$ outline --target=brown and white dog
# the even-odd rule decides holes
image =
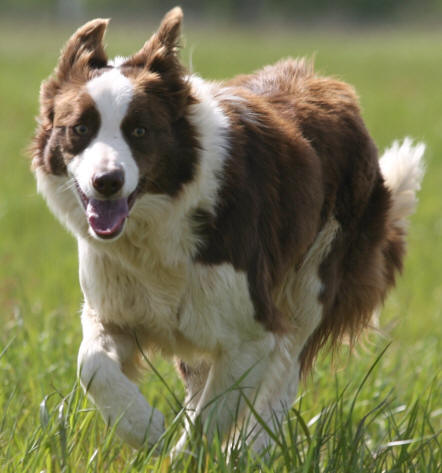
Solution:
[[[79,375],[83,386],[104,416],[122,438],[135,447],[156,442],[163,432],[163,415],[147,403],[135,383],[141,347],[175,357],[187,389],[186,405],[191,420],[215,418],[207,433],[227,434],[238,419],[247,417],[246,395],[266,422],[281,418],[296,395],[300,375],[310,366],[320,348],[348,336],[352,339],[367,325],[401,270],[408,216],[412,213],[423,172],[423,145],[413,146],[410,140],[394,144],[378,162],[377,150],[363,123],[354,90],[345,83],[316,75],[308,62],[289,59],[226,82],[214,83],[186,73],[177,56],[182,11],[176,7],[165,16],[158,30],[133,57],[108,60],[101,44],[108,20],[97,19],[81,27],[66,44],[54,74],[41,87],[39,125],[32,145],[33,167],[40,191],[53,213],[78,239],[81,288],[85,296],[82,317],[84,337],[79,354]],[[258,451],[269,444],[271,438],[251,420],[248,425],[250,441]],[[228,389],[240,379],[240,388]],[[177,448],[187,440],[185,433]]]

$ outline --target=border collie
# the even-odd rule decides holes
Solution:
[[[225,82],[209,82],[186,72],[178,57],[182,11],[177,7],[165,15],[157,32],[132,57],[108,60],[102,42],[108,21],[98,18],[84,25],[67,41],[53,75],[41,85],[39,122],[31,147],[33,168],[39,189],[52,212],[77,237],[81,286],[85,299],[81,318],[84,337],[79,351],[78,368],[81,383],[106,420],[115,425],[117,434],[135,448],[156,443],[164,431],[163,415],[147,403],[135,383],[144,351],[157,350],[174,359],[188,391],[185,404],[190,422],[206,422],[208,436],[225,436],[236,426],[246,426],[249,442],[258,452],[270,444],[270,435],[251,418],[247,397],[265,422],[280,420],[295,398],[300,377],[311,365],[320,347],[336,345],[344,337],[354,340],[381,305],[403,264],[407,218],[413,212],[422,175],[424,146],[407,140],[393,145],[379,161],[377,150],[363,122],[354,89],[343,82],[316,75],[309,61],[288,59]],[[182,448],[188,436],[185,432],[177,448]]]

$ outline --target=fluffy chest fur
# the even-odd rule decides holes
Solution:
[[[227,350],[230,346],[240,344],[243,338],[261,338],[265,329],[254,318],[254,311],[248,292],[246,275],[227,264],[214,267],[191,262],[166,266],[151,252],[146,249],[135,251],[131,247],[132,255],[126,256],[121,242],[117,257],[114,250],[103,252],[80,240],[79,245],[80,269],[80,280],[86,303],[98,314],[102,323],[140,332],[140,342],[148,349],[159,349],[167,355],[175,355],[185,359],[193,358],[198,352],[213,356],[220,349]]]

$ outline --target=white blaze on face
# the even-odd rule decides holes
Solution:
[[[108,71],[86,83],[87,91],[94,101],[100,117],[100,127],[98,133],[85,150],[76,156],[68,165],[69,172],[73,175],[84,194],[89,198],[98,196],[92,185],[92,179],[95,174],[110,171],[120,167],[124,172],[124,185],[120,195],[127,198],[137,187],[139,176],[139,171],[130,149],[123,136],[121,128],[121,124],[126,114],[133,95],[133,83],[116,68]]]

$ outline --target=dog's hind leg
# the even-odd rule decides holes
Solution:
[[[115,425],[116,433],[124,440],[135,448],[139,448],[146,442],[150,446],[157,442],[164,430],[164,422],[163,415],[148,404],[137,387],[124,373],[132,374],[134,370],[133,364],[138,350],[135,337],[114,327],[107,327],[100,323],[92,310],[85,306],[82,316],[83,336],[78,358],[78,372],[81,383],[88,395],[97,406],[106,421],[111,425]]]
[[[261,339],[245,342],[240,346],[227,352],[222,353],[212,362],[208,371],[207,379],[193,412],[189,412],[189,417],[192,423],[199,423],[202,427],[205,434],[210,442],[217,432],[222,441],[240,417],[242,412],[246,406],[245,396],[253,402],[255,398],[266,372],[271,353],[275,346],[275,338],[273,334],[269,333]],[[188,432],[185,432],[174,449],[173,455],[183,449],[188,439]]]
[[[300,376],[300,364],[296,353],[300,350],[286,351],[283,347],[283,342],[279,342],[269,361],[267,373],[257,397],[254,407],[257,416],[251,412],[247,412],[238,425],[229,442],[228,450],[231,451],[236,445],[240,446],[244,440],[256,452],[261,455],[274,445],[274,438],[281,438],[283,431],[282,426],[287,414],[293,403],[297,394]]]

